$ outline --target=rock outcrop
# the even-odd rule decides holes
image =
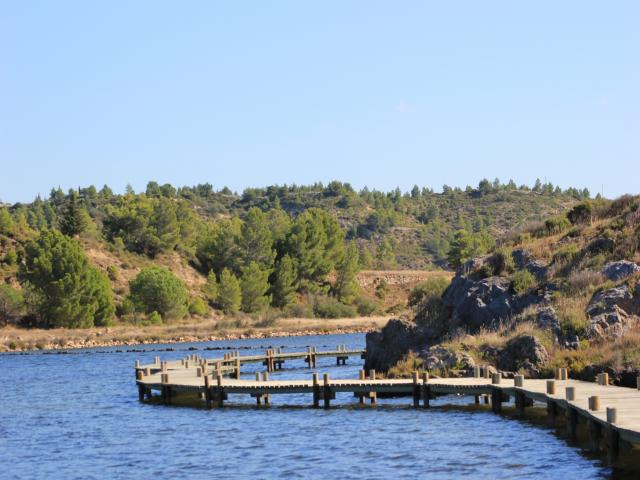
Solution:
[[[437,345],[420,352],[420,355],[424,360],[426,368],[430,370],[438,370],[447,372],[451,370],[467,370],[471,369],[476,365],[472,357],[466,353],[453,350],[446,348],[440,345]]]
[[[509,340],[498,356],[497,367],[502,370],[515,371],[524,370],[528,376],[539,376],[542,367],[549,359],[549,355],[546,349],[538,339],[531,335],[522,335]]]
[[[622,285],[617,287],[597,292],[593,296],[586,310],[589,321],[586,332],[587,337],[591,340],[606,340],[621,337],[632,325],[636,321],[635,317],[629,315],[625,309],[627,306],[631,305],[632,297],[631,293],[626,285]]]
[[[538,327],[542,330],[550,331],[552,334],[556,343],[560,343],[562,336],[562,331],[560,323],[554,308],[549,306],[541,308],[537,313],[535,322],[537,327]]]
[[[392,319],[379,331],[367,333],[366,338],[366,355],[364,368],[367,370],[373,369],[381,371],[385,371],[397,363],[409,350],[419,351],[422,341],[423,336],[420,330],[414,322],[404,319]]]
[[[640,266],[633,262],[623,260],[621,261],[611,262],[605,265],[602,271],[603,275],[610,280],[617,281],[625,280],[635,274],[640,273]]]
[[[460,329],[468,333],[475,333],[482,329],[494,330],[503,324],[509,321],[527,307],[541,301],[541,298],[534,295],[528,295],[521,297],[514,295],[510,290],[510,280],[503,277],[491,277],[480,280],[474,280],[462,275],[456,275],[443,295],[443,303],[450,311],[450,329]]]

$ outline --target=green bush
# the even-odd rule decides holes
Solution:
[[[359,297],[356,301],[356,307],[357,311],[360,316],[369,316],[373,314],[377,311],[379,307],[377,303],[373,300],[365,297]]]
[[[16,265],[17,261],[17,254],[15,250],[9,250],[5,255],[3,260],[5,264],[9,265],[10,266]]]
[[[544,222],[544,226],[546,235],[552,235],[561,233],[569,229],[572,225],[568,218],[565,216],[556,216],[548,219]]]
[[[188,297],[186,288],[182,281],[165,268],[157,267],[144,268],[129,284],[130,288],[129,297],[135,306],[137,311],[150,314],[155,311],[161,315],[163,319],[181,318],[186,314]]]
[[[519,270],[513,274],[512,279],[512,288],[515,294],[520,295],[530,290],[536,283],[536,278],[532,273],[527,270]]]
[[[515,263],[513,259],[512,252],[511,248],[501,247],[497,248],[491,257],[489,262],[491,266],[492,270],[491,275],[500,275],[504,273],[512,273],[515,269]]]
[[[119,276],[119,269],[117,265],[109,265],[107,268],[107,274],[110,280],[114,281],[118,280]]]
[[[194,316],[205,316],[208,312],[208,308],[206,302],[202,299],[196,296],[189,305],[189,313]]]
[[[6,284],[0,284],[0,326],[5,326],[11,323],[15,323],[22,313],[24,302],[22,292]]]
[[[576,245],[572,244],[564,247],[559,250],[554,254],[552,262],[557,265],[558,264],[562,264],[571,262],[580,252],[579,248]]]
[[[147,320],[145,323],[149,324],[154,325],[162,324],[162,317],[157,311],[153,311],[147,316]]]
[[[408,302],[409,306],[414,307],[416,306],[426,299],[436,298],[440,298],[448,286],[450,282],[446,277],[440,276],[436,276],[419,283],[412,289],[409,295]]]
[[[349,318],[357,316],[357,311],[355,307],[350,305],[346,305],[340,302],[336,299],[332,297],[316,297],[313,309],[315,316],[322,318]]]

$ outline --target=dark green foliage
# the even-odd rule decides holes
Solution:
[[[267,216],[260,210],[254,207],[249,210],[246,218],[241,228],[241,247],[244,254],[244,265],[248,265],[254,262],[262,269],[269,271],[273,268],[273,264],[275,257],[275,252],[273,248],[273,236],[268,221]]]
[[[526,270],[520,270],[515,272],[512,277],[512,289],[518,296],[527,292],[536,284],[536,280],[534,275],[525,269]]]
[[[218,296],[218,284],[215,272],[211,271],[207,276],[207,280],[205,284],[202,288],[202,291],[205,295],[210,304],[215,304]]]
[[[326,275],[335,268],[336,262],[341,258],[343,251],[344,232],[340,227],[336,219],[328,213],[322,210],[314,208],[306,211],[297,217],[286,240],[286,251],[291,257],[296,259],[297,264],[299,288],[309,291],[315,291],[325,280]]]
[[[165,268],[157,267],[149,267],[144,269],[129,283],[130,289],[129,297],[135,306],[137,311],[149,314],[155,311],[161,315],[163,319],[182,318],[187,310],[188,294],[185,286],[182,281]]]
[[[59,219],[59,228],[62,233],[68,236],[75,236],[85,231],[90,220],[85,208],[80,202],[76,192],[72,190],[66,201]]]
[[[477,256],[487,253],[494,245],[495,241],[486,231],[482,231],[475,233],[470,233],[465,230],[459,230],[456,234],[449,250],[448,259],[450,265],[455,268],[459,267],[467,261]]]
[[[379,306],[374,300],[364,297],[357,298],[355,303],[357,309],[358,315],[363,316],[369,316],[377,312]]]
[[[571,223],[566,216],[558,216],[547,219],[544,223],[546,235],[551,235],[561,233],[567,230],[571,227]]]
[[[5,326],[9,324],[16,323],[22,314],[24,305],[24,300],[22,292],[6,284],[0,284],[0,326]]]
[[[78,243],[56,231],[44,230],[35,241],[29,242],[25,249],[25,262],[20,269],[19,277],[26,291],[29,305],[38,316],[40,325],[46,327],[62,327],[73,328],[106,325],[112,319],[115,309],[108,279],[105,275],[90,265]]]
[[[348,318],[355,317],[357,313],[356,307],[350,305],[346,305],[333,297],[319,296],[315,298],[313,309],[314,315],[321,318]]]
[[[335,283],[332,289],[337,298],[344,303],[352,303],[355,299],[359,291],[359,286],[356,279],[357,274],[359,270],[358,259],[358,253],[357,248],[354,242],[350,242],[344,253],[343,257],[337,266],[337,274]]]
[[[408,305],[412,307],[418,306],[421,302],[435,298],[440,298],[451,281],[445,277],[436,276],[428,279],[417,284],[410,292],[408,300]]]
[[[237,278],[230,270],[225,268],[221,274],[218,289],[218,294],[216,303],[223,312],[227,314],[231,314],[236,313],[240,310],[242,298],[241,288]]]
[[[296,296],[296,285],[297,273],[295,264],[289,255],[285,255],[278,261],[274,274],[274,279],[272,287],[272,303],[274,307],[283,308],[295,302]]]
[[[269,289],[268,277],[270,272],[261,268],[257,262],[253,261],[246,266],[242,268],[242,275],[240,283],[242,294],[242,311],[246,313],[255,313],[265,311],[271,302],[271,297],[267,293]]]
[[[208,312],[207,304],[202,298],[196,297],[190,302],[189,307],[189,314],[196,316],[205,316]]]
[[[15,225],[12,217],[7,208],[0,208],[0,234],[10,236],[14,235],[14,231]]]

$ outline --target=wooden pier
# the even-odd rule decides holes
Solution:
[[[584,423],[588,428],[591,450],[598,451],[605,447],[611,459],[615,458],[621,445],[640,444],[640,379],[636,389],[609,385],[607,374],[599,374],[595,383],[569,379],[566,369],[558,369],[555,379],[525,379],[521,374],[507,379],[496,373],[489,375],[476,366],[473,377],[455,378],[430,378],[427,372],[414,372],[412,379],[377,379],[374,371],[360,371],[359,379],[331,379],[328,374],[313,373],[309,380],[269,380],[268,372],[256,373],[255,380],[241,379],[239,372],[241,363],[262,362],[273,372],[277,362],[295,358],[303,359],[311,366],[315,365],[314,356],[332,356],[338,359],[362,354],[362,350],[349,350],[342,347],[337,350],[324,352],[315,351],[288,353],[269,351],[264,355],[244,356],[229,354],[222,359],[205,360],[195,356],[175,362],[161,362],[157,356],[155,364],[144,366],[136,364],[136,375],[140,401],[151,397],[153,391],[160,392],[163,402],[169,404],[174,393],[191,392],[199,395],[209,408],[222,407],[230,394],[248,395],[256,399],[257,405],[270,404],[273,396],[289,394],[309,394],[311,406],[329,408],[337,393],[346,392],[358,398],[361,405],[368,399],[375,406],[379,394],[402,394],[410,396],[415,408],[428,408],[431,399],[440,394],[466,395],[474,398],[476,404],[483,398],[496,414],[501,412],[503,403],[514,397],[517,414],[524,415],[526,408],[538,402],[546,405],[548,415],[553,423],[561,412],[565,418],[568,437],[575,440],[578,423]]]

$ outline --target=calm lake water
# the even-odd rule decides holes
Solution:
[[[139,404],[133,369],[135,359],[151,364],[156,354],[167,360],[187,356],[189,347],[196,347],[200,356],[221,356],[225,351],[202,351],[206,347],[242,348],[242,354],[280,346],[291,351],[313,345],[322,350],[344,344],[351,348],[363,348],[364,335],[346,335],[229,341],[138,347],[145,352],[116,352],[117,347],[75,351],[66,355],[38,353],[0,356],[3,378],[0,396],[0,478],[9,478],[253,478],[338,478],[342,479],[397,478],[446,479],[450,478],[519,479],[524,478],[575,479],[610,478],[611,472],[598,461],[586,458],[548,429],[474,409],[466,409],[473,399],[446,396],[433,401],[431,410],[413,410],[410,398],[380,399],[377,408],[356,408],[357,400],[348,394],[339,394],[331,411],[310,409],[311,395],[272,396],[272,405],[268,410],[255,408],[253,398],[230,395],[228,403],[239,406],[217,410]],[[362,361],[350,358],[347,366],[335,367],[335,359],[318,359],[318,370],[337,378],[357,377]],[[271,378],[311,378],[311,372],[302,360],[285,363],[283,371],[271,374]],[[260,365],[247,365],[242,372],[251,379]],[[458,408],[439,408],[448,403]]]

